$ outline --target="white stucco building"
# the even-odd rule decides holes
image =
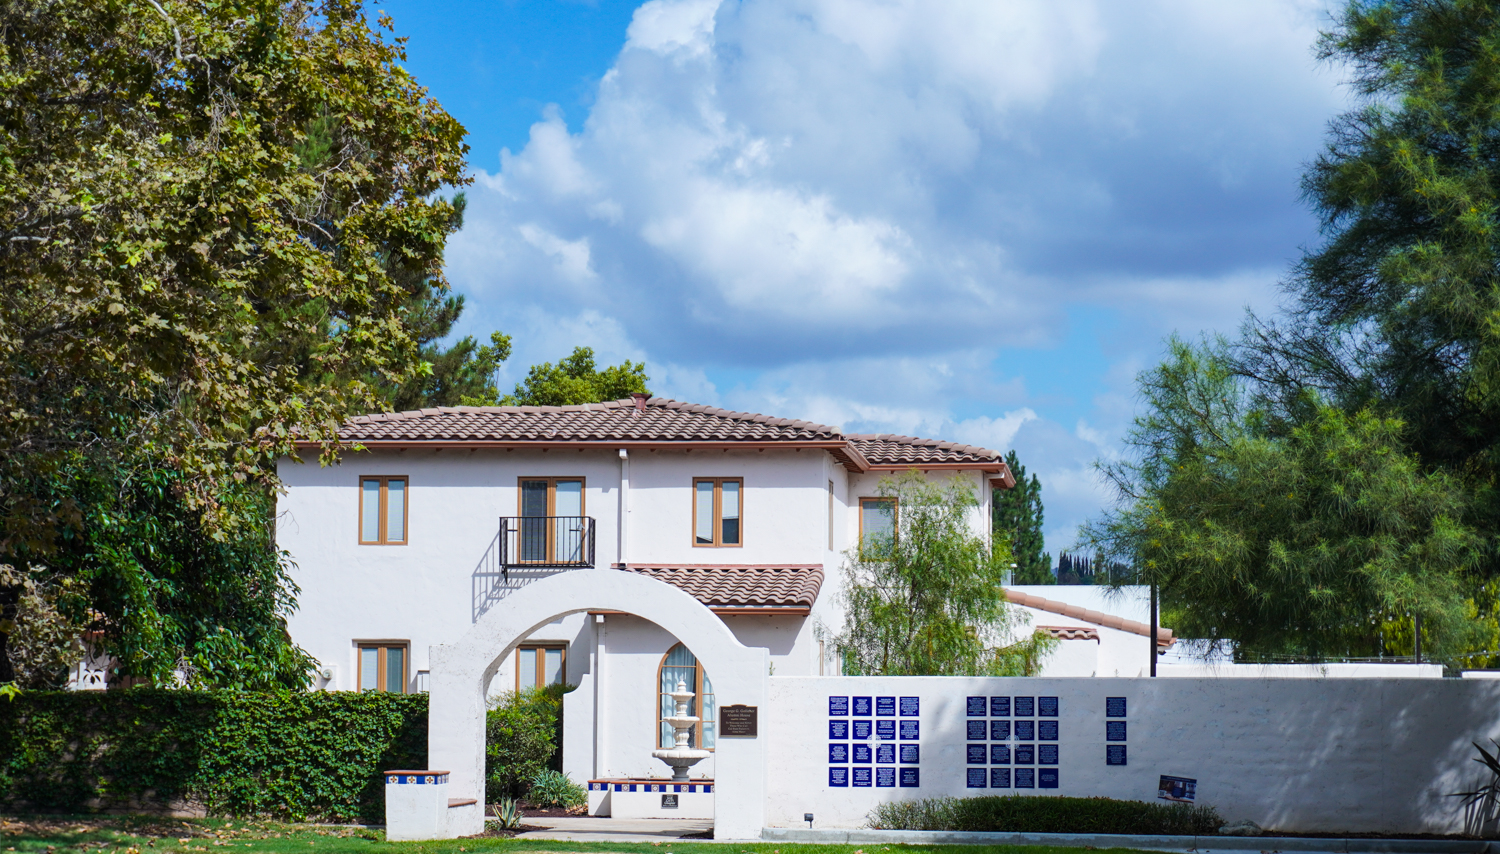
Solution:
[[[323,663],[320,689],[426,691],[429,646],[453,642],[507,593],[540,577],[585,567],[614,568],[662,580],[687,592],[719,616],[743,645],[768,648],[775,676],[835,675],[836,661],[819,638],[819,625],[836,630],[842,621],[833,604],[843,554],[866,534],[892,524],[893,502],[878,495],[881,478],[914,468],[933,478],[957,478],[971,483],[980,502],[973,519],[977,531],[987,532],[992,488],[1014,483],[998,452],[954,443],[884,435],[847,435],[832,427],[641,396],[628,400],[572,407],[447,408],[353,418],[339,433],[352,447],[335,467],[320,467],[313,447],[279,467],[286,491],[278,506],[278,541],[295,562],[300,608],[289,624],[293,640]],[[670,728],[661,723],[666,691],[680,678],[701,696],[694,711],[705,720],[693,744],[714,748],[716,715],[711,675],[702,673],[692,653],[657,625],[627,614],[597,612],[570,616],[537,630],[495,676],[490,693],[560,681],[578,686],[565,700],[564,767],[575,780],[663,775],[669,770],[649,753],[670,743]],[[714,775],[712,758],[693,768],[694,777]]]

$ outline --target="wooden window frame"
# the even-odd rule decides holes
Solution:
[[[663,697],[668,696],[661,691],[661,675],[667,658],[677,646],[681,646],[687,649],[684,643],[676,642],[662,655],[655,673],[655,686],[656,721],[653,739],[654,749],[664,749],[673,745],[661,746],[662,728],[666,718],[661,714]],[[701,689],[704,683],[704,669],[701,661],[694,653],[695,663],[695,685],[691,687],[695,693],[696,706],[694,710],[700,719],[694,726],[694,736],[693,743],[700,747],[703,743],[702,694]],[[711,722],[717,724],[717,704],[715,704],[715,718]],[[716,747],[704,748],[712,752],[716,751]]]
[[[862,559],[868,557],[864,554],[865,542],[865,533],[864,528],[865,506],[867,502],[890,502],[893,506],[892,530],[893,546],[899,536],[899,499],[891,496],[865,496],[858,499],[859,535],[856,545]]]
[[[357,537],[359,545],[408,545],[410,538],[409,513],[411,498],[409,476],[378,475],[360,476],[358,480],[359,508],[357,519]],[[403,491],[404,498],[402,526],[404,538],[398,541],[387,539],[388,503],[388,484],[393,481],[400,481],[404,484]],[[363,535],[365,481],[379,481],[378,535],[376,540],[364,540]]]
[[[515,672],[515,690],[519,691],[526,687],[547,687],[540,683],[535,686],[522,686],[520,682],[521,665],[521,657],[523,653],[530,653],[536,656],[537,660],[536,672],[539,680],[544,678],[544,672],[545,656],[538,654],[550,650],[562,650],[561,682],[567,684],[567,644],[561,642],[549,643],[529,643],[518,646],[516,651]]]
[[[585,476],[529,476],[517,478],[516,495],[516,517],[522,517],[523,497],[523,483],[529,481],[548,481],[547,516],[556,516],[556,485],[558,481],[578,481],[580,485],[580,516],[587,516],[586,496],[587,490],[587,481]]]
[[[376,671],[376,685],[375,692],[390,692],[386,685],[387,673],[387,650],[395,648],[403,649],[402,664],[402,680],[401,691],[392,693],[409,693],[407,689],[411,679],[411,653],[409,641],[387,640],[356,641],[355,692],[366,692],[360,686],[360,655],[364,649],[378,649]]]
[[[743,477],[695,477],[692,481],[690,496],[692,507],[692,519],[690,533],[690,542],[694,548],[743,548],[745,537],[746,494]],[[728,482],[738,483],[739,489],[739,542],[726,544],[722,542],[723,531],[722,500],[722,486]],[[698,509],[697,494],[699,483],[714,483],[713,490],[713,543],[697,543],[698,517]]]

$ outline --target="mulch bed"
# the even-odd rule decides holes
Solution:
[[[514,829],[501,829],[493,822],[487,822],[484,831],[479,834],[462,837],[464,839],[510,838],[522,833],[550,829],[546,827],[523,824]]]

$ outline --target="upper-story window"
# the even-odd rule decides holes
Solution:
[[[694,480],[693,530],[694,535],[693,544],[697,547],[737,547],[742,545],[741,517],[742,513],[742,478],[700,478]]]
[[[372,476],[360,478],[360,526],[359,543],[364,544],[407,544],[407,491],[408,481],[405,476]]]
[[[879,558],[889,553],[895,543],[898,504],[897,499],[892,497],[871,497],[859,499],[860,515],[860,535],[859,546],[861,556],[867,558]]]
[[[581,477],[528,477],[519,479],[519,555],[521,562],[538,563],[577,562],[582,560],[586,530],[584,500],[585,480]]]

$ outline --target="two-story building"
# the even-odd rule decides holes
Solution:
[[[971,482],[978,500],[974,528],[987,536],[992,487],[1014,485],[1001,454],[974,446],[891,435],[847,435],[833,427],[636,395],[633,399],[581,406],[446,408],[356,417],[341,427],[340,440],[351,447],[336,466],[320,467],[314,447],[279,467],[286,490],[278,509],[278,542],[295,560],[300,607],[289,626],[293,639],[323,664],[319,687],[331,690],[425,691],[428,647],[458,640],[489,606],[516,588],[543,576],[582,567],[608,567],[650,576],[687,591],[719,616],[745,645],[768,648],[775,675],[833,675],[838,665],[821,635],[842,625],[835,601],[844,554],[864,537],[891,528],[900,509],[880,493],[880,479],[907,470]],[[692,711],[704,720],[693,735],[693,745],[714,748],[716,716],[711,675],[666,630],[626,613],[590,613],[564,618],[536,632],[496,674],[490,693],[558,682],[578,686],[565,701],[564,768],[576,779],[663,775],[669,770],[649,753],[671,744],[669,691],[682,679],[699,696]],[[713,776],[711,759],[696,766],[694,776]]]

